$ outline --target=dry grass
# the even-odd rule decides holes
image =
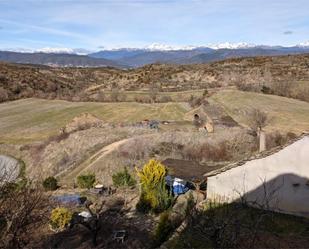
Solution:
[[[146,119],[171,120],[182,121],[183,117],[186,112],[185,106],[179,103],[151,104],[143,104],[131,102],[129,103],[104,103],[82,102],[71,102],[59,100],[47,100],[30,98],[32,99],[27,99],[9,102],[0,104],[0,142],[11,143],[24,143],[42,140],[58,133],[60,128],[63,127],[76,116],[84,112],[88,112],[95,115],[103,121],[116,124],[120,123],[137,122]]]
[[[278,130],[282,132],[290,132],[300,133],[305,131],[309,131],[309,103],[293,99],[282,97],[248,92],[244,92],[233,90],[225,90],[219,92],[211,97],[210,101],[215,102],[223,106],[226,112],[239,123],[245,126],[249,126],[249,121],[248,117],[250,112],[255,108],[259,109],[262,111],[266,112],[269,118],[269,123],[265,130]]]

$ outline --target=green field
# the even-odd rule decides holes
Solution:
[[[40,140],[57,133],[61,127],[65,126],[70,120],[81,113],[88,112],[95,115],[104,121],[110,123],[116,123],[136,122],[145,119],[172,120],[181,121],[184,115],[187,111],[182,103],[143,104],[132,102],[110,103],[78,102],[71,102],[59,100],[51,100],[35,99],[29,99],[19,100],[0,104],[0,142],[11,143],[28,142]]]
[[[106,103],[84,102],[71,102],[59,100],[51,100],[35,99],[33,98],[14,101],[0,104],[0,143],[24,143],[42,140],[51,135],[58,133],[60,128],[65,126],[68,122],[81,113],[88,112],[97,116],[105,122],[118,124],[121,123],[136,122],[146,119],[171,120],[184,122],[185,115],[189,110],[185,104],[173,102],[169,103],[144,104],[133,102]],[[249,92],[243,92],[235,90],[221,90],[208,99],[210,103],[215,103],[221,105],[229,115],[231,115],[236,121],[245,126],[247,125],[248,116],[252,108],[258,108],[265,111],[269,114],[270,122],[266,129],[272,130],[300,132],[309,131],[309,103],[288,98],[271,95],[267,95]]]
[[[309,131],[309,103],[289,98],[281,97],[278,96],[261,94],[249,92],[245,92],[234,90],[224,90],[219,92],[211,97],[210,101],[217,103],[224,107],[225,111],[235,119],[239,123],[243,125],[248,125],[248,115],[253,108],[257,108],[266,112],[269,116],[269,124],[266,130],[291,131],[299,133]]]

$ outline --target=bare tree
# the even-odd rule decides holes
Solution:
[[[49,220],[48,218],[49,214],[48,210],[49,204],[49,199],[47,195],[36,186],[29,183],[23,183],[25,184],[17,183],[7,182],[0,186],[0,248],[22,248],[30,242],[30,234],[41,225]]]
[[[249,125],[252,130],[257,133],[262,130],[265,126],[267,126],[269,120],[268,117],[267,113],[259,109],[254,108],[250,113],[249,116]]]
[[[116,102],[120,101],[119,100],[119,93],[120,95],[119,91],[119,88],[115,86],[114,85],[111,91],[111,101]]]
[[[159,91],[157,86],[156,85],[152,83],[150,86],[149,91],[149,95],[153,103],[156,102],[156,101],[158,94]]]
[[[97,95],[97,100],[98,102],[102,102],[106,101],[106,97],[103,91],[101,90],[100,90]]]
[[[290,97],[291,95],[292,85],[291,81],[277,81],[272,83],[272,87],[274,94],[281,96]]]
[[[91,216],[88,220],[86,220],[81,216],[77,215],[79,214],[74,214],[72,221],[70,226],[71,228],[78,224],[82,225],[90,231],[92,238],[92,240],[93,246],[97,246],[97,236],[99,231],[101,227],[100,222],[100,213],[102,210],[104,203],[104,202],[94,208],[91,208],[91,207],[93,203],[90,201],[86,201],[84,205],[85,205],[86,210],[87,209]]]
[[[8,100],[8,95],[7,90],[6,90],[2,87],[0,87],[0,103],[5,101]]]

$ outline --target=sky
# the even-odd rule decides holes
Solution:
[[[57,48],[81,48],[94,51],[106,48],[133,47],[144,47],[154,43],[182,46],[190,45],[201,46],[228,42],[233,43],[245,42],[251,44],[278,45],[289,46],[309,41],[309,0],[0,0],[0,49],[16,48],[23,49]]]

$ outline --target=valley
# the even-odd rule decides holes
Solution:
[[[237,58],[207,64],[181,65],[154,64],[127,70],[112,68],[54,68],[45,66],[10,64],[4,63],[0,64],[0,144],[0,159],[8,157],[20,163],[19,175],[15,169],[13,181],[18,189],[27,186],[43,186],[41,198],[49,198],[42,210],[56,210],[60,206],[78,215],[84,212],[92,213],[91,220],[101,224],[96,239],[103,248],[143,248],[166,244],[168,248],[183,247],[182,240],[195,243],[186,236],[196,236],[196,230],[190,225],[200,223],[195,219],[201,215],[201,220],[222,208],[234,213],[235,208],[247,217],[252,212],[251,224],[257,224],[256,218],[262,211],[265,217],[273,216],[275,222],[291,224],[295,222],[302,228],[306,223],[262,209],[252,211],[250,206],[241,208],[233,205],[211,207],[213,201],[208,198],[208,180],[213,174],[217,174],[249,160],[265,156],[301,140],[309,130],[308,67],[309,55],[292,55],[294,56]],[[175,194],[165,196],[169,211],[149,211],[141,196],[140,177],[145,167],[161,167],[166,171],[160,181],[166,187],[170,176],[174,184],[186,183],[186,190],[178,196],[175,185],[169,186]],[[29,244],[33,247],[55,246],[87,248],[94,245],[91,239],[95,232],[88,221],[77,221],[79,226],[71,228],[67,226],[61,230],[46,229],[52,223],[43,222],[41,234],[43,240],[36,238]],[[159,240],[154,234],[166,212],[174,227]],[[263,227],[259,227],[259,237],[270,236],[272,243],[279,243],[263,219]],[[113,238],[115,230],[125,229],[128,237],[122,245]],[[53,200],[77,199],[87,198],[86,204],[68,204]],[[294,234],[286,238],[292,245],[306,243],[301,241],[293,242]],[[223,219],[230,221],[234,219],[243,220],[242,216],[234,215]],[[261,130],[264,134],[265,149],[261,150]],[[183,230],[174,234],[191,218],[193,223],[187,224]],[[56,181],[56,186],[51,189],[49,181]],[[158,169],[154,168],[147,174],[155,174]],[[109,224],[109,228],[102,228],[103,223]],[[208,237],[203,243],[210,243]],[[181,238],[178,243],[174,236]],[[132,235],[137,230],[139,235]],[[92,181],[88,186],[87,179]],[[278,233],[284,236],[279,228]],[[86,231],[82,225],[86,223]]]

